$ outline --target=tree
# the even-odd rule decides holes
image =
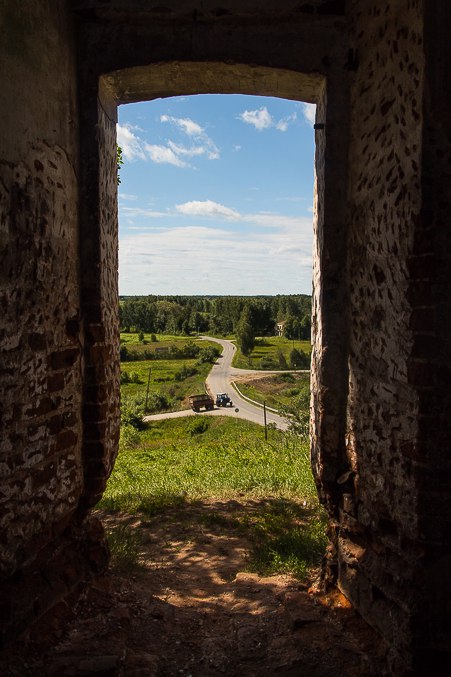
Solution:
[[[287,370],[288,368],[287,360],[286,360],[285,356],[281,350],[279,349],[277,353],[278,364],[280,369],[283,370]]]
[[[304,351],[293,348],[290,352],[289,359],[290,367],[294,369],[310,369],[310,356],[306,353]]]
[[[292,340],[299,338],[299,323],[298,319],[290,315],[286,319],[284,326],[283,331],[284,336],[289,339]]]
[[[236,328],[236,337],[237,343],[241,351],[244,356],[249,356],[253,349],[255,344],[255,335],[253,327],[251,323],[251,317],[249,307],[246,305],[242,312]]]
[[[118,186],[121,182],[121,180],[119,174],[120,169],[124,163],[122,152],[122,148],[118,145],[117,146],[117,156],[116,160],[117,164],[117,182]]]
[[[311,338],[311,316],[309,315],[304,315],[304,316],[301,321],[300,326],[300,338],[304,340],[310,340]]]

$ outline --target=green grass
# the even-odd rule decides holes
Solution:
[[[144,333],[144,338],[145,344],[139,341],[139,332],[120,332],[120,342],[128,347],[144,345],[151,349],[157,347],[168,347],[172,345],[182,346],[193,340],[197,340],[197,336],[181,336],[162,334],[156,334],[157,342],[151,342],[151,333]]]
[[[247,527],[252,543],[252,547],[248,563],[248,570],[264,575],[269,575],[277,573],[290,573],[300,579],[305,579],[308,575],[310,569],[318,566],[324,553],[327,543],[325,532],[326,526],[326,518],[322,510],[307,508],[301,503],[285,499],[271,499],[264,502],[259,511],[244,516],[242,523]]]
[[[249,383],[243,382],[238,383],[238,387],[243,394],[253,400],[262,404],[266,402],[267,406],[277,409],[292,404],[294,398],[298,396],[302,390],[309,387],[310,374],[301,373],[284,374],[268,375],[261,379],[249,381]]]
[[[279,364],[279,351],[283,354],[288,364],[289,362],[289,357],[292,347],[310,354],[311,350],[311,343],[308,341],[290,340],[284,337],[275,336],[271,337],[257,338],[255,346],[250,356],[246,358],[238,349],[234,357],[233,366],[244,369],[268,369],[262,365],[262,359],[265,360],[271,359],[275,365],[268,370],[276,370],[282,368]],[[290,367],[283,367],[284,369]]]
[[[265,443],[263,427],[236,419],[217,417],[197,417],[193,419],[180,419],[155,422],[142,432],[137,432],[132,444],[121,443],[121,449],[113,472],[99,507],[106,509],[153,514],[163,507],[183,501],[212,497],[223,498],[244,494],[250,497],[296,497],[306,501],[307,505],[317,505],[316,492],[310,467],[308,448],[295,437],[276,430],[270,430],[269,440]],[[205,432],[192,434],[192,425],[205,418]]]
[[[132,573],[141,567],[140,556],[141,542],[139,534],[134,528],[126,524],[117,525],[113,528],[106,527],[106,536],[111,556],[111,565],[117,573],[128,574]]]
[[[151,342],[150,338],[152,334],[148,333],[144,334],[144,342],[139,341],[139,333],[132,333],[120,332],[120,338],[121,346],[125,346],[127,350],[137,354],[144,352],[149,352],[159,354],[164,358],[165,351],[169,351],[172,348],[182,349],[189,344],[193,344],[197,345],[201,348],[205,348],[209,346],[219,347],[217,343],[200,339],[195,336],[179,336],[158,334],[156,342]]]
[[[129,374],[135,373],[139,379],[139,383],[126,383],[121,386],[121,397],[145,400],[149,373],[151,369],[149,392],[162,394],[170,401],[170,406],[163,410],[175,411],[190,408],[186,398],[191,394],[204,392],[204,382],[211,368],[210,363],[198,364],[196,359],[174,360],[157,359],[159,360],[128,362],[121,363],[121,371],[125,371]],[[184,367],[195,367],[197,373],[181,381],[175,381],[175,375]]]
[[[146,424],[143,430],[137,430],[134,423],[122,426],[119,454],[105,493],[98,506],[107,513],[118,513],[119,527],[107,531],[114,568],[121,572],[131,572],[140,566],[141,546],[138,533],[127,524],[131,515],[145,515],[157,520],[159,515],[170,514],[172,519],[183,522],[188,508],[209,500],[235,499],[242,506],[232,514],[202,510],[195,519],[207,528],[218,529],[226,535],[237,531],[246,536],[251,545],[247,563],[247,569],[265,575],[276,573],[290,573],[303,580],[311,569],[318,566],[325,547],[325,522],[319,506],[310,466],[308,445],[295,435],[270,428],[267,442],[262,427],[239,419],[220,417],[197,416]],[[130,373],[134,372],[139,383],[123,384],[122,389],[123,398],[145,398],[148,370],[152,368],[151,389],[169,394],[180,407],[183,393],[202,391],[203,383],[211,365],[195,365],[200,373],[181,382],[174,381],[175,372],[184,364],[191,367],[197,360],[160,360],[127,362],[120,365]],[[298,388],[306,388],[308,375],[266,375],[263,382],[251,385],[253,399],[268,400],[270,394],[280,399],[291,399]]]

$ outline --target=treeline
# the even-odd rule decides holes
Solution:
[[[269,336],[277,333],[276,324],[284,322],[284,334],[287,338],[309,340],[311,331],[311,297],[306,295],[278,295],[274,296],[154,296],[120,297],[120,321],[122,331],[182,335],[188,335],[198,333],[207,333],[223,335],[234,333],[245,308],[255,336]]]

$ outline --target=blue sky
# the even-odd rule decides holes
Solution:
[[[312,216],[314,159],[314,105],[274,98],[236,95],[198,95],[165,99],[121,106],[119,110],[118,141],[123,150],[124,164],[120,172],[119,199],[119,287],[121,295],[156,294],[216,294],[239,295],[311,293]]]

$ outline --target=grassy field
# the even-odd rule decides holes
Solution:
[[[144,401],[146,397],[147,384],[150,370],[149,397],[150,402],[155,401],[155,395],[163,396],[167,401],[168,405],[157,409],[161,411],[176,411],[190,408],[187,399],[190,394],[204,392],[204,382],[211,368],[210,363],[198,364],[196,359],[172,360],[159,359],[150,361],[127,362],[121,364],[121,371],[126,373],[137,382],[123,383],[121,387],[122,399],[130,399]],[[194,369],[198,372],[181,380],[176,380],[177,374],[183,374],[183,368]],[[149,411],[153,410],[151,405]]]
[[[253,380],[239,382],[238,387],[243,394],[251,399],[260,403],[266,402],[267,406],[277,409],[288,406],[293,402],[293,399],[300,395],[301,392],[309,389],[310,385],[310,375],[307,373],[301,373],[293,372],[263,376]]]
[[[309,341],[293,341],[284,337],[274,336],[272,337],[257,338],[255,346],[250,356],[245,358],[238,349],[235,355],[233,366],[245,369],[258,369],[267,370],[288,369],[290,352],[294,348],[301,350],[310,355],[311,349],[311,345]],[[285,359],[285,364],[282,363]]]
[[[270,429],[269,440],[265,442],[262,427],[237,419],[199,416],[194,418],[161,421],[150,424],[142,431],[123,430],[118,457],[104,496],[97,507],[110,513],[141,514],[151,518],[173,510],[175,519],[183,520],[184,506],[211,499],[238,499],[242,506],[223,526],[228,531],[238,530],[248,536],[253,546],[247,569],[265,574],[289,572],[301,578],[306,576],[310,567],[317,566],[325,547],[325,520],[319,507],[310,465],[308,447],[295,436]],[[110,543],[113,550],[133,552],[133,547],[124,534],[111,534]],[[225,519],[213,511],[206,516],[212,523]],[[252,505],[250,510],[245,504],[250,501]]]
[[[121,393],[123,401],[129,401],[144,403],[146,398],[147,386],[150,371],[148,408],[149,413],[157,411],[176,411],[189,408],[188,399],[189,394],[204,392],[204,382],[211,368],[211,362],[200,362],[198,357],[184,358],[169,356],[169,351],[174,348],[181,349],[188,345],[196,344],[202,349],[212,346],[218,348],[217,344],[211,342],[199,340],[194,341],[185,337],[159,336],[157,342],[150,342],[150,335],[145,335],[145,343],[139,342],[137,334],[121,333],[121,345],[127,347],[131,354],[139,358],[139,354],[148,351],[155,355],[154,359],[138,359],[134,361],[129,359],[121,362]]]
[[[272,429],[266,442],[262,427],[240,419],[200,416],[142,424],[141,411],[134,408],[137,401],[144,402],[150,368],[150,411],[187,409],[186,396],[193,392],[202,392],[205,379],[211,367],[211,363],[199,363],[199,359],[166,359],[163,354],[156,359],[121,362],[121,371],[128,381],[121,386],[123,405],[120,450],[104,496],[98,506],[105,514],[144,515],[151,520],[165,513],[182,523],[188,506],[204,505],[197,518],[217,523],[224,519],[224,534],[242,533],[252,545],[247,569],[266,575],[283,571],[305,579],[310,570],[318,565],[325,547],[325,519],[319,505],[310,466],[308,445],[301,436]],[[268,375],[259,381],[240,385],[245,394],[276,408],[295,399],[308,388],[308,374]],[[133,530],[109,530],[109,540],[114,559],[123,559],[126,566],[137,553],[137,536]],[[274,336],[255,348],[253,368],[264,357],[283,351],[288,356],[293,343]],[[122,343],[131,349],[186,345],[188,338],[162,336],[157,343],[139,344],[137,335],[121,334]],[[226,517],[208,508],[209,501],[235,501],[240,507]],[[303,349],[309,348],[309,344],[300,344]]]
[[[121,450],[102,505],[111,509],[151,511],[161,502],[178,501],[182,495],[189,499],[208,497],[228,497],[244,492],[249,496],[272,496],[299,497],[310,504],[316,501],[316,492],[310,468],[308,447],[294,437],[277,430],[270,430],[269,439],[265,443],[263,427],[238,419],[202,416],[153,422],[131,439],[122,436]]]
[[[125,346],[129,350],[136,352],[140,352],[149,351],[156,354],[161,353],[162,355],[173,347],[182,348],[193,343],[203,348],[209,345],[218,345],[211,342],[196,338],[198,336],[183,336],[165,335],[161,334],[155,335],[157,341],[151,341],[151,333],[145,333],[143,341],[139,341],[139,333],[132,333],[120,332],[120,338],[121,346]]]

